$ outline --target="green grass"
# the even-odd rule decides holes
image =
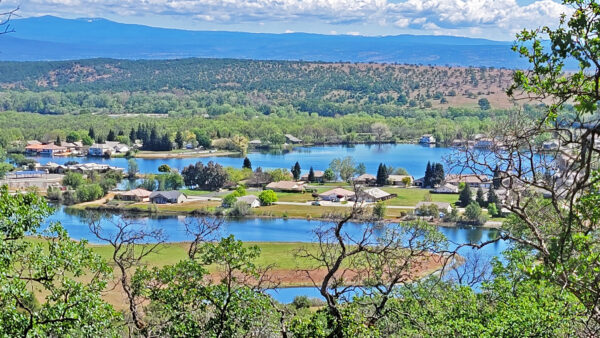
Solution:
[[[183,189],[178,190],[188,196],[201,196],[213,193],[212,191],[199,190]]]
[[[427,189],[422,189],[412,188],[414,189],[400,188],[385,187],[381,190],[383,190],[389,193],[395,194],[399,195],[396,198],[385,201],[386,205],[399,206],[415,206],[419,202],[424,201],[425,195],[430,193]],[[430,194],[432,201],[437,202],[445,202],[453,204],[458,200],[458,194]]]
[[[265,206],[254,210],[255,215],[260,216],[285,217],[296,218],[323,218],[323,215],[331,213],[345,213],[350,212],[351,208],[347,207],[316,206],[310,205],[305,205],[301,206],[297,205],[272,205],[270,206]],[[386,219],[392,219],[400,217],[402,212],[407,213],[411,210],[397,209],[390,209],[388,208],[386,212]]]

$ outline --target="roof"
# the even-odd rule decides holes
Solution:
[[[313,173],[314,171],[314,176],[317,177],[323,177],[324,175],[324,171],[318,170],[314,170]],[[305,174],[300,177],[302,178],[308,178],[308,175],[310,174]]]
[[[122,193],[119,195],[126,196],[132,196],[143,197],[143,198],[151,196],[152,192],[142,188],[138,188],[136,189],[130,190]]]
[[[90,145],[90,150],[91,148],[104,149],[110,149],[111,147],[109,145],[105,144],[98,144],[96,143],[91,146]]]
[[[256,201],[260,200],[259,199],[257,196],[253,195],[245,195],[247,196],[242,196],[237,198],[237,201],[240,201],[245,202],[249,204],[251,204]]]
[[[340,188],[335,188],[330,190],[329,190],[319,194],[319,196],[332,196],[330,195],[342,196],[347,197],[356,195],[355,194],[355,193],[346,189]]]
[[[469,183],[479,183],[488,182],[490,178],[486,175],[466,174],[448,174],[445,179],[446,184],[447,183],[458,183],[462,182]]]
[[[285,136],[289,141],[294,142],[302,142],[302,140],[290,134],[285,134]]]
[[[260,141],[262,140],[257,139],[249,141],[249,144],[259,144],[263,143]]]
[[[356,181],[376,180],[376,177],[374,175],[368,174],[363,174],[354,179]]]
[[[366,194],[375,198],[382,198],[390,195],[392,195],[378,188],[369,188],[371,189],[366,189],[361,192],[364,194]]]
[[[170,200],[175,199],[177,199],[182,195],[186,196],[181,192],[179,191],[154,191],[149,195],[150,199],[162,196],[163,197]]]
[[[25,143],[28,145],[38,145],[43,144],[39,141],[35,140],[30,140]]]
[[[287,190],[291,190],[303,188],[304,182],[286,181],[280,181],[278,182],[272,182],[267,185],[266,188],[276,189]]]
[[[443,185],[438,187],[433,190],[435,192],[448,192],[457,193],[458,191],[458,186],[447,183]]]
[[[451,204],[446,202],[418,202],[416,206],[416,208],[420,208],[426,206],[435,205],[439,208],[437,209],[447,209],[451,208]]]

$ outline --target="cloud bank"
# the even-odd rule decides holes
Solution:
[[[568,12],[570,9],[552,0],[538,0],[526,5],[520,5],[514,0],[406,0],[402,1],[384,0],[27,0],[23,1],[5,0],[3,6],[20,3],[24,15],[35,15],[50,14],[62,16],[108,17],[166,16],[218,25],[261,24],[265,22],[276,22],[281,24],[316,23],[327,26],[332,30],[337,26],[358,26],[381,27],[382,33],[386,28],[395,32],[406,30],[421,30],[427,33],[442,34],[457,32],[469,32],[473,35],[486,35],[485,31],[505,32],[508,36],[524,27],[535,27],[557,21],[561,13]]]

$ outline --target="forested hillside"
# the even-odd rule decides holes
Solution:
[[[480,107],[482,98],[486,102],[482,109],[512,107],[504,91],[512,81],[512,70],[488,68],[441,67],[410,65],[378,64],[328,63],[215,59],[137,60],[88,59],[84,60],[53,62],[0,62],[1,80],[0,107],[5,110],[58,114],[94,112],[117,113],[176,113],[188,115],[200,114],[219,115],[233,111],[233,107],[247,107],[264,114],[285,111],[317,113],[323,117],[363,112],[388,116],[401,116],[412,108]]]

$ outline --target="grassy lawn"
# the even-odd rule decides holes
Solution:
[[[155,205],[159,212],[192,212],[199,209],[203,209],[214,208],[220,206],[222,202],[216,201],[194,201],[192,202],[188,202],[177,204],[161,204],[139,203],[125,205],[123,209],[135,209],[147,211],[152,210]]]
[[[386,205],[399,206],[415,206],[419,202],[423,201],[426,194],[429,194],[429,191],[425,189],[414,189],[400,188],[384,187],[382,190],[392,194],[398,194],[397,198],[386,201]],[[436,202],[440,202],[455,203],[458,199],[458,194],[430,194],[432,201]]]
[[[350,212],[350,207],[344,207],[316,206],[308,205],[304,206],[292,205],[273,205],[269,206],[265,206],[254,210],[254,214],[258,216],[263,216],[282,217],[286,216],[292,218],[322,218],[324,214],[335,213],[343,213]],[[400,217],[402,212],[408,212],[411,210],[395,209],[387,209],[386,214],[386,218],[391,219]]]
[[[188,196],[201,196],[213,193],[212,191],[199,190],[183,189],[178,190]]]

